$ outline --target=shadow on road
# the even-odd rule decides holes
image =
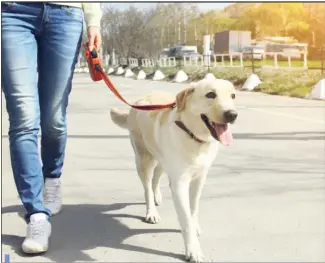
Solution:
[[[183,260],[183,255],[158,250],[129,244],[124,244],[124,241],[133,236],[143,234],[166,233],[180,233],[180,231],[175,229],[157,229],[155,225],[148,229],[131,229],[126,225],[119,221],[120,218],[132,218],[138,220],[143,220],[143,218],[135,215],[125,214],[110,214],[110,212],[119,210],[132,205],[143,205],[139,203],[118,203],[109,205],[84,204],[76,205],[65,205],[63,209],[62,213],[52,218],[52,232],[50,250],[42,256],[56,262],[89,261],[97,261],[82,251],[84,251],[100,247],[104,247],[128,251],[133,251],[155,255],[172,257],[179,260]],[[2,234],[2,244],[11,246],[17,254],[23,257],[32,257],[24,255],[20,248],[24,237],[13,235]],[[23,211],[21,206],[11,206],[2,208],[2,213],[18,213],[23,217]],[[109,261],[109,254],[107,254],[107,261]]]
[[[294,132],[286,132],[264,133],[234,133],[233,135],[235,139],[243,140],[247,139],[252,140],[280,140],[278,141],[285,140],[291,141],[300,140],[325,140],[325,134],[323,131],[303,132],[298,132],[292,131]],[[68,138],[75,139],[129,139],[129,135],[94,135],[88,134],[90,135],[68,135]],[[8,138],[8,135],[2,135],[2,138]]]
[[[286,132],[264,133],[234,133],[233,135],[235,139],[239,139],[262,140],[276,140],[280,141],[285,140],[285,141],[306,140],[324,140],[325,138],[325,134],[323,131],[305,132],[298,132],[292,131],[294,132]]]

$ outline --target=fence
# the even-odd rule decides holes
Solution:
[[[271,52],[264,53],[260,60],[255,59],[255,54],[251,54],[235,52],[226,54],[216,54],[205,56],[201,55],[195,56],[185,56],[181,59],[176,59],[175,57],[157,58],[144,58],[140,59],[132,57],[128,58],[116,56],[115,60],[117,63],[110,61],[109,56],[105,56],[102,60],[105,67],[118,66],[133,68],[139,67],[144,68],[152,68],[153,70],[157,68],[205,68],[210,72],[211,69],[218,68],[251,68],[253,73],[257,70],[284,70],[282,69],[291,70],[308,70],[312,69],[317,70],[321,70],[323,76],[325,67],[324,59],[324,52],[323,50],[322,55],[323,60],[319,61],[318,66],[308,65],[307,53],[302,52],[298,55],[289,53],[285,55],[283,53]],[[79,58],[77,68],[81,68],[86,66],[85,62],[80,56]]]

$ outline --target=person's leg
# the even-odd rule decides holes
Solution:
[[[51,231],[51,226],[48,220],[51,212],[44,207],[42,194],[44,182],[38,151],[38,144],[37,135],[39,131],[39,121],[40,117],[37,81],[37,58],[38,54],[37,41],[35,35],[38,30],[42,10],[41,5],[36,5],[29,6],[25,4],[13,3],[11,4],[2,4],[2,42],[1,49],[2,61],[1,65],[2,73],[2,87],[6,100],[6,104],[9,117],[9,139],[12,168],[17,189],[22,202],[27,211],[25,218],[28,224],[26,238],[22,245],[23,251],[27,253],[38,253],[46,251],[48,247],[48,241]]]
[[[42,212],[50,215],[49,211],[43,206],[42,190],[44,182],[39,157],[37,135],[39,131],[39,121],[40,115],[37,82],[37,42],[35,38],[35,34],[38,17],[18,4],[2,5],[2,41],[1,49],[2,61],[1,65],[2,73],[2,87],[6,100],[6,105],[9,117],[9,137],[11,160],[14,177],[18,192],[23,204],[27,211],[25,218],[28,222],[30,217],[33,213]],[[18,17],[17,15],[18,10],[20,12]]]
[[[81,8],[61,7],[57,5],[50,5],[46,4],[47,9],[44,27],[39,42],[39,93],[41,117],[41,154],[43,165],[43,173],[45,180],[44,197],[44,201],[46,205],[51,211],[53,215],[58,213],[61,208],[61,188],[59,179],[61,175],[64,161],[67,136],[66,111],[68,104],[68,100],[71,89],[73,73],[80,49],[83,26],[83,13]]]

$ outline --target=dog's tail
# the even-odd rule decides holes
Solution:
[[[115,108],[113,108],[112,110],[111,108],[110,114],[112,121],[117,125],[122,128],[127,129],[128,127],[127,123],[128,113],[124,113],[119,110]]]

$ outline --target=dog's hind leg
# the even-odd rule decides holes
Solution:
[[[162,195],[160,189],[160,181],[161,177],[164,172],[163,169],[159,163],[158,163],[154,170],[154,174],[152,183],[153,187],[154,194],[154,198],[156,206],[158,206],[161,204],[162,200]]]
[[[154,169],[158,163],[153,156],[149,152],[141,142],[137,141],[131,139],[132,145],[134,149],[135,153],[135,158],[137,170],[139,176],[144,188],[146,205],[146,213],[145,222],[157,224],[160,220],[160,217],[156,208],[154,198],[154,194],[152,186],[153,177],[154,173]]]

